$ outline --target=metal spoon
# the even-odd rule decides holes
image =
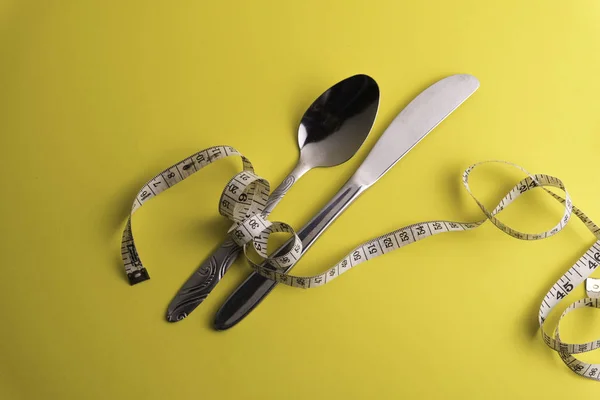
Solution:
[[[270,196],[263,214],[268,215],[297,180],[313,168],[335,166],[346,162],[358,151],[370,132],[377,114],[379,103],[379,88],[375,80],[365,74],[358,74],[341,81],[320,95],[307,110],[300,123],[298,133],[300,156],[296,166]],[[168,306],[167,321],[174,322],[184,319],[204,300],[218,283],[239,254],[241,249],[229,236],[221,245],[199,268],[185,283]]]

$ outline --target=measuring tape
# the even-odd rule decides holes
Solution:
[[[147,270],[143,265],[136,249],[131,228],[131,216],[146,202],[213,162],[231,156],[241,156],[243,169],[226,184],[219,201],[219,213],[232,221],[232,225],[228,233],[237,244],[242,247],[251,268],[264,277],[289,286],[306,289],[322,286],[361,263],[437,234],[475,229],[488,220],[502,231],[515,238],[523,240],[539,240],[553,236],[563,229],[574,213],[598,240],[581,257],[548,291],[540,306],[538,319],[543,340],[549,347],[557,352],[565,364],[574,372],[587,378],[600,380],[600,364],[589,364],[572,356],[600,348],[600,340],[580,344],[566,343],[561,340],[558,327],[563,317],[575,309],[586,307],[600,308],[600,281],[590,277],[600,263],[600,229],[581,210],[574,206],[564,185],[560,179],[544,174],[531,174],[517,165],[503,161],[487,161],[471,165],[464,172],[462,178],[465,188],[483,212],[486,218],[475,222],[459,222],[440,220],[412,224],[381,236],[359,245],[334,266],[320,274],[312,276],[295,276],[283,272],[298,261],[302,253],[302,244],[292,227],[282,222],[272,222],[267,219],[274,195],[280,198],[291,185],[286,185],[282,191],[272,195],[269,203],[270,186],[268,181],[255,174],[251,162],[235,149],[229,146],[214,146],[196,153],[166,169],[148,181],[136,196],[122,236],[121,252],[124,265],[130,284],[134,285],[150,278]],[[564,213],[558,224],[550,230],[534,234],[519,232],[503,224],[495,216],[522,194],[535,188],[540,188],[564,205]],[[486,163],[501,163],[513,166],[524,172],[528,176],[517,183],[491,212],[472,194],[468,182],[470,174],[475,168]],[[576,301],[567,307],[561,316],[552,335],[547,334],[544,330],[544,324],[551,311],[576,287],[586,281],[587,297]],[[292,234],[293,242],[286,252],[272,258],[267,252],[268,237],[275,232],[286,232]],[[247,251],[249,244],[272,268],[257,264],[250,259]],[[560,188],[565,194],[564,198],[550,191],[544,187]]]

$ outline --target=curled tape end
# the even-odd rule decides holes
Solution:
[[[131,273],[127,274],[130,285],[134,285],[139,283],[150,279],[149,275],[146,269],[142,268],[141,270],[138,270]]]
[[[587,296],[591,298],[600,298],[600,279],[592,278],[587,278],[586,281],[586,288]]]

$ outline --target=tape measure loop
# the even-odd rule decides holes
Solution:
[[[243,219],[248,218],[255,214],[261,213],[264,209],[270,188],[269,182],[250,171],[242,171],[234,176],[225,186],[222,192],[219,202],[219,210],[220,214],[237,222],[241,222]]]
[[[566,343],[560,339],[560,324],[566,315],[578,309],[587,308],[600,308],[600,301],[596,298],[591,298],[587,297],[576,301],[570,304],[562,313],[555,329],[555,338],[562,352],[566,351],[570,354],[576,354],[588,352],[600,348],[600,338],[595,340],[583,343]]]
[[[493,160],[470,165],[463,173],[463,183],[467,191],[477,204],[490,222],[505,233],[515,238],[523,240],[537,240],[547,238],[556,234],[564,228],[568,222],[572,213],[572,204],[568,193],[564,185],[560,179],[552,176],[541,174],[532,175],[524,169],[512,163],[501,161]],[[526,233],[516,230],[501,222],[495,215],[502,211],[509,205],[513,203],[518,197],[535,188],[542,188],[548,193],[552,194],[545,186],[557,187],[565,192],[565,211],[559,222],[551,229],[547,231],[536,233]],[[477,167],[485,163],[500,163],[510,165],[526,173],[528,176],[516,184],[500,201],[491,213],[476,197],[475,197],[470,188],[468,181],[471,172]]]
[[[134,213],[148,201],[186,179],[206,166],[220,159],[231,156],[242,156],[244,170],[253,171],[252,164],[235,149],[229,146],[213,146],[198,152],[172,165],[156,175],[143,185],[134,199],[121,240],[121,253],[123,263],[130,285],[134,285],[149,279],[149,273],[142,263],[136,248],[131,227],[131,220]]]
[[[302,252],[302,242],[290,225],[282,222],[269,222],[269,226],[261,230],[251,241],[254,248],[258,254],[271,268],[264,266],[269,271],[273,268],[278,271],[283,271],[293,266],[298,260]],[[269,255],[267,252],[269,238],[272,233],[291,233],[294,239],[286,245],[283,252],[277,250],[276,255]],[[258,265],[252,261],[247,252],[246,247],[244,247],[244,253],[247,259],[252,266],[257,269]]]

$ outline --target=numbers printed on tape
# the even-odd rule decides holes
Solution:
[[[268,213],[264,211],[269,197],[270,187],[269,182],[255,174],[251,162],[232,147],[226,146],[216,146],[201,151],[192,156],[185,159],[161,172],[144,185],[136,197],[122,236],[121,253],[127,276],[131,285],[150,279],[149,275],[142,263],[136,249],[131,228],[131,216],[148,200],[175,185],[211,163],[229,156],[238,156],[242,158],[243,171],[234,176],[225,186],[219,201],[219,210],[220,214],[232,220],[233,224],[228,233],[238,245],[243,246],[245,254],[247,244],[252,243],[258,254],[277,268],[282,268],[290,264],[290,260],[297,260],[301,251],[301,242],[293,230],[289,225],[279,222],[272,223],[266,219]],[[292,249],[283,255],[271,258],[266,252],[268,237],[272,232],[291,232],[295,237],[295,243]]]
[[[255,174],[251,162],[231,146],[214,146],[197,153],[164,170],[145,184],[136,196],[123,233],[121,249],[125,270],[131,285],[150,279],[148,273],[141,261],[135,245],[131,228],[131,217],[144,203],[215,161],[231,156],[238,156],[242,158],[243,171],[234,176],[226,185],[219,200],[219,213],[233,221],[228,233],[237,244],[241,246],[252,269],[263,276],[289,286],[300,288],[313,288],[325,285],[354,267],[371,259],[440,233],[465,231],[475,229],[488,220],[506,234],[521,240],[541,240],[555,235],[564,228],[574,213],[580,219],[595,237],[596,241],[571,268],[567,270],[549,290],[541,302],[538,319],[543,340],[551,348],[556,351],[567,366],[576,373],[587,378],[600,380],[600,364],[590,364],[577,359],[574,355],[600,348],[600,339],[582,344],[568,343],[561,341],[558,326],[552,336],[544,332],[544,324],[551,311],[571,292],[589,278],[593,283],[588,285],[588,297],[576,301],[565,309],[558,322],[567,314],[578,308],[589,307],[600,308],[600,282],[590,277],[600,263],[600,228],[573,204],[562,182],[557,178],[542,174],[532,175],[517,165],[503,161],[487,161],[471,165],[463,172],[462,181],[467,191],[478,205],[486,218],[475,222],[462,222],[439,220],[409,225],[366,242],[358,246],[332,267],[320,274],[312,276],[296,276],[283,272],[296,263],[302,254],[302,243],[290,225],[266,220],[270,211],[265,209],[269,199],[270,186],[268,181]],[[533,234],[516,231],[498,220],[495,216],[527,191],[540,188],[564,205],[564,214],[556,225],[550,230]],[[468,181],[471,172],[478,166],[485,163],[499,163],[508,164],[521,170],[528,176],[516,184],[491,212],[471,193]],[[276,232],[287,232],[293,235],[294,243],[286,253],[273,258],[266,252],[269,235]],[[259,265],[251,261],[247,254],[247,246],[251,243],[260,257],[267,261],[268,267]],[[564,198],[550,191],[545,187],[556,187],[564,192]]]

